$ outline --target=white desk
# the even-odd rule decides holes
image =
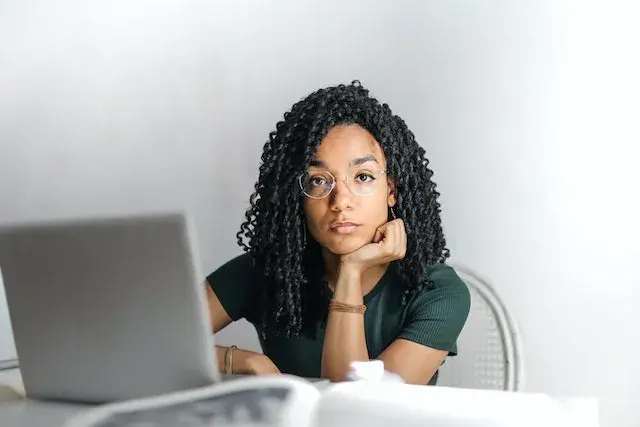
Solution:
[[[422,387],[397,384],[361,383],[345,383],[326,387],[320,402],[319,427],[329,426],[334,427],[361,425],[372,427],[395,425],[420,426],[427,424],[433,426],[451,425],[452,414],[456,414],[458,425],[499,426],[528,427],[542,425],[549,427],[598,427],[598,404],[596,399],[553,399],[544,394],[524,393],[510,393],[494,391],[457,389],[442,387]],[[19,370],[0,371],[0,427],[60,427],[71,417],[92,406],[32,401],[24,398]],[[459,414],[463,414],[466,419],[461,424]]]

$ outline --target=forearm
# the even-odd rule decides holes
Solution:
[[[324,340],[322,358],[322,377],[335,381],[340,381],[344,379],[352,361],[365,361],[369,359],[364,330],[364,314],[343,312],[331,310],[328,316]],[[360,274],[352,271],[342,271],[338,277],[333,298],[337,301],[351,305],[363,305],[363,299]]]
[[[238,374],[253,374],[257,360],[264,357],[262,354],[242,349],[233,349],[231,364],[231,373]],[[228,348],[230,347],[219,346],[215,345],[219,372],[224,373],[226,372],[225,360]]]

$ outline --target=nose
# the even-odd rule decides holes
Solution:
[[[353,198],[354,196],[347,184],[346,179],[337,179],[334,187],[329,196],[330,198],[330,209],[336,211],[340,211],[349,209],[353,207]]]

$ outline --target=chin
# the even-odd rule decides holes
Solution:
[[[324,245],[330,252],[336,255],[345,255],[354,252],[359,249],[365,245],[369,242],[361,238],[343,238],[338,241],[333,240]]]

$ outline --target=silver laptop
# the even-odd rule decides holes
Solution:
[[[219,379],[202,275],[192,228],[187,216],[179,214],[155,214],[136,217],[84,220],[0,227],[0,263],[26,396],[32,398],[92,402],[103,402],[141,397],[210,385]]]

